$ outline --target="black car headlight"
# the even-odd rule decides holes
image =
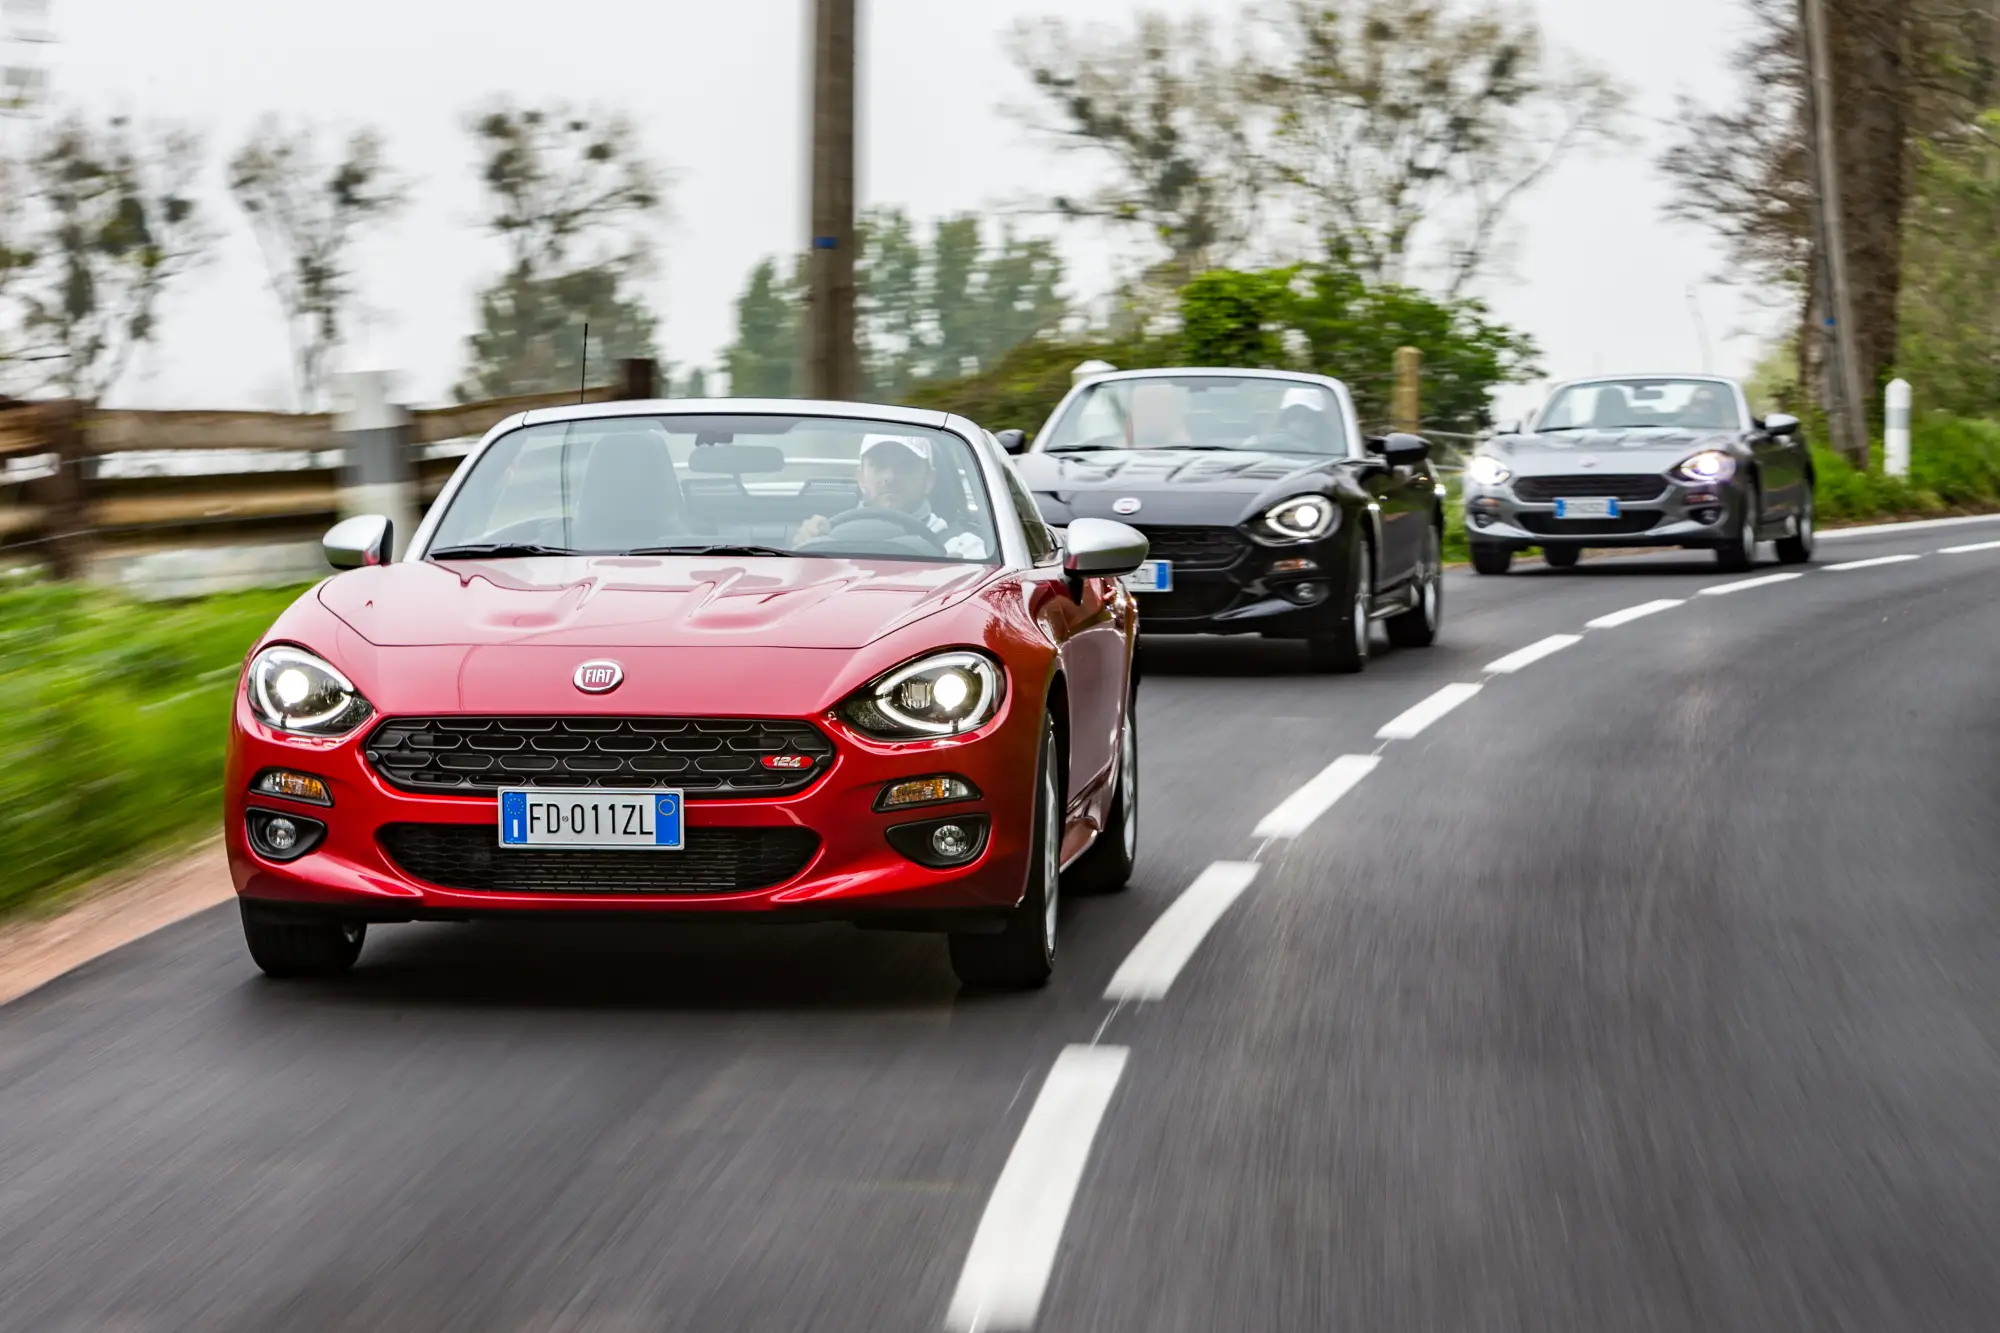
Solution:
[[[314,737],[336,737],[350,732],[373,715],[372,706],[339,670],[316,655],[294,646],[274,646],[261,652],[252,663],[248,674],[247,697],[253,712],[268,725],[285,732]]]
[[[1725,481],[1733,477],[1737,467],[1736,460],[1728,454],[1718,450],[1703,450],[1682,461],[1672,469],[1672,475],[1685,482],[1697,484],[1707,484]]]
[[[962,650],[935,654],[894,669],[854,694],[839,708],[840,717],[870,737],[892,741],[917,740],[960,734],[978,728],[996,715],[1003,696],[1003,674],[997,662],[981,653]]]
[[[1340,520],[1340,509],[1332,499],[1317,495],[1301,495],[1284,500],[1264,511],[1253,524],[1253,532],[1266,541],[1291,542],[1316,540],[1325,537],[1336,529]]]

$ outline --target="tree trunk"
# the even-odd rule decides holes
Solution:
[[[1835,94],[1835,130],[1840,166],[1856,344],[1871,415],[1879,408],[1877,389],[1890,378],[1897,358],[1902,224],[1909,189],[1910,11],[1904,0],[1826,0]]]

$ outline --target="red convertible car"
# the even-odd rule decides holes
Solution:
[[[1052,533],[991,434],[955,415],[874,406],[745,400],[619,403],[517,414],[488,434],[447,484],[399,559],[388,519],[350,518],[326,536],[327,558],[341,572],[300,597],[251,651],[236,700],[225,781],[228,851],[251,957],[272,976],[335,975],[354,965],[370,924],[554,913],[823,920],[946,933],[955,971],[970,986],[1030,987],[1048,978],[1056,950],[1058,887],[1113,891],[1130,877],[1138,830],[1133,601],[1122,580],[1146,559],[1146,539],[1125,525],[1090,518]]]

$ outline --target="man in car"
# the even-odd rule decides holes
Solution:
[[[962,529],[934,511],[929,501],[936,479],[928,441],[912,437],[875,437],[864,446],[857,473],[863,502],[856,515],[870,510],[899,512],[919,521],[944,553],[960,559],[988,559],[986,542],[976,534]],[[794,546],[831,535],[834,519],[817,514],[803,522],[794,537]]]

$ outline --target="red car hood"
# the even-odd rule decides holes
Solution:
[[[321,603],[369,642],[382,646],[520,645],[585,648],[721,646],[856,649],[971,596],[995,571],[989,566],[822,558],[556,557],[484,561],[400,563],[348,573],[321,585]]]

